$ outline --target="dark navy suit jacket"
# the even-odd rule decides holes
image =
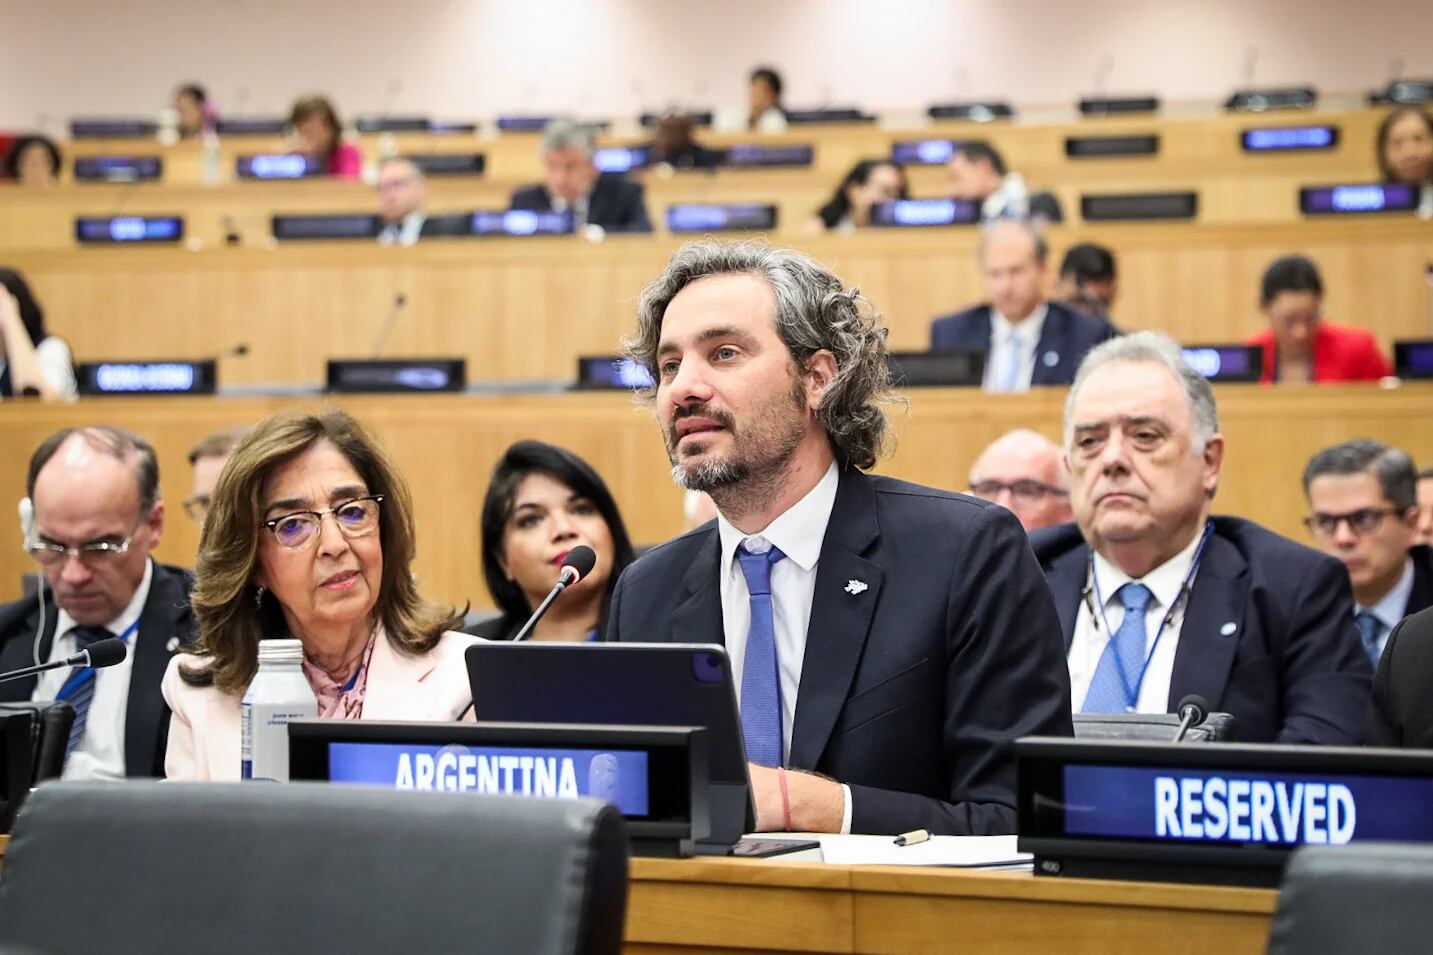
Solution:
[[[979,500],[847,469],[842,473],[819,559],[788,766],[822,773],[851,787],[852,833],[894,833],[922,827],[941,834],[998,834],[1015,832],[1013,740],[1024,735],[1071,735],[1068,676],[1054,607],[1017,520],[1008,511]],[[720,540],[715,520],[648,553],[625,571],[614,592],[607,632],[609,640],[725,644],[719,585]],[[847,592],[851,580],[867,584],[859,594]]]
[[[1170,712],[1188,693],[1203,695],[1214,711],[1231,713],[1237,720],[1239,741],[1354,745],[1360,741],[1372,670],[1352,618],[1352,592],[1346,569],[1335,559],[1288,540],[1249,521],[1230,517],[1213,517],[1214,528],[1194,580],[1182,622],[1168,699]],[[1034,532],[1030,540],[1055,597],[1068,652],[1088,576],[1090,549],[1073,523]]]
[[[1405,617],[1429,608],[1433,606],[1433,548],[1426,545],[1418,545],[1411,548],[1409,552],[1414,567],[1413,586],[1403,613]]]
[[[1035,386],[1071,384],[1081,360],[1091,348],[1119,334],[1110,323],[1055,302],[1049,302],[1047,315],[1041,331],[1031,383]],[[989,352],[992,332],[991,305],[982,305],[967,310],[935,319],[931,327],[931,349]]]
[[[1433,748],[1433,695],[1428,692],[1433,680],[1433,607],[1409,616],[1392,631],[1380,659],[1365,724],[1365,743],[1372,746]]]
[[[599,175],[588,198],[587,223],[600,226],[608,232],[653,232],[645,204],[644,186],[613,173],[604,173]],[[553,207],[550,193],[544,184],[516,190],[510,198],[510,209],[529,211],[550,211]]]
[[[125,772],[130,777],[163,777],[170,714],[159,688],[170,658],[191,643],[195,634],[195,623],[189,600],[192,578],[187,570],[155,562],[149,592],[140,617],[138,642],[132,645],[134,651],[125,724]],[[33,665],[34,640],[39,621],[38,596],[32,595],[0,607],[0,673]],[[0,684],[0,701],[11,702],[29,700],[38,679],[34,676]],[[41,661],[47,659],[53,644],[57,612],[47,587],[46,621],[38,649]]]

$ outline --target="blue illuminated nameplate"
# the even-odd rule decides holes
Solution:
[[[77,157],[74,162],[74,177],[77,182],[124,182],[153,181],[162,178],[163,160],[157,156],[107,156],[103,157]]]
[[[620,173],[642,168],[648,165],[650,150],[644,147],[608,147],[596,150],[593,156],[594,164],[599,171]]]
[[[116,216],[112,217],[77,217],[75,224],[76,241],[82,244],[176,243],[184,237],[184,222],[181,216]]]
[[[892,145],[891,160],[906,165],[943,165],[949,162],[954,155],[955,143],[949,139],[899,140]]]
[[[908,199],[875,204],[871,209],[870,225],[881,227],[923,227],[973,224],[979,220],[979,208],[973,201],[950,199]]]
[[[240,179],[293,180],[322,175],[323,171],[321,164],[316,158],[300,154],[262,154],[250,156],[240,156],[236,161],[236,174]]]
[[[1395,372],[1398,377],[1408,379],[1433,379],[1433,339],[1399,340],[1394,343]]]
[[[413,744],[332,742],[328,744],[329,781],[336,783],[367,785],[412,791],[439,791],[521,795],[554,798],[597,797],[615,805],[625,816],[646,816],[649,812],[648,753],[622,750],[568,749],[451,744],[443,746]]]
[[[1207,379],[1217,382],[1258,382],[1262,376],[1263,354],[1262,345],[1220,345],[1189,346],[1181,349],[1187,363]]]
[[[1312,151],[1333,149],[1339,141],[1339,131],[1337,127],[1326,125],[1317,126],[1252,128],[1244,130],[1241,135],[1241,148],[1247,152],[1290,151]]]
[[[653,386],[653,380],[646,368],[629,358],[614,356],[584,356],[578,358],[578,388],[592,390],[631,390]]]
[[[79,393],[85,396],[166,395],[185,394],[214,394],[216,387],[216,362],[212,359],[201,361],[126,361],[82,363],[77,366],[77,382]]]
[[[574,221],[572,212],[538,212],[523,210],[509,210],[500,212],[474,212],[472,218],[472,233],[477,236],[499,236],[522,237],[544,235],[561,235],[573,233]]]
[[[1306,215],[1385,213],[1390,212],[1410,212],[1417,208],[1419,196],[1416,186],[1400,183],[1370,183],[1300,188],[1300,209]]]
[[[329,360],[327,364],[327,390],[331,392],[358,393],[425,393],[462,391],[466,384],[466,361],[461,358],[440,358],[436,359],[373,359]]]
[[[777,208],[772,204],[728,204],[722,205],[686,204],[669,206],[666,213],[668,231],[675,233],[700,233],[725,231],[770,230],[775,228],[777,223]]]
[[[728,147],[723,153],[721,162],[722,166],[735,169],[752,168],[795,167],[810,167],[814,161],[814,147],[801,144],[769,146],[742,144]]]

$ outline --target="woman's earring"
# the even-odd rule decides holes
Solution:
[[[256,608],[262,606],[263,598],[266,592],[266,588],[262,585],[259,585],[256,591],[254,601]]]

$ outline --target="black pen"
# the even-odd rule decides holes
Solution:
[[[918,829],[896,836],[894,840],[894,845],[902,847],[916,845],[928,841],[931,837],[931,833],[925,829]]]

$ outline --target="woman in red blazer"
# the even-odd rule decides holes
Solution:
[[[1373,335],[1365,329],[1326,322],[1322,314],[1323,285],[1316,265],[1304,256],[1288,256],[1272,262],[1262,278],[1261,305],[1271,327],[1247,340],[1264,348],[1262,383],[1302,381],[1321,383],[1330,382],[1375,381],[1394,372]]]

